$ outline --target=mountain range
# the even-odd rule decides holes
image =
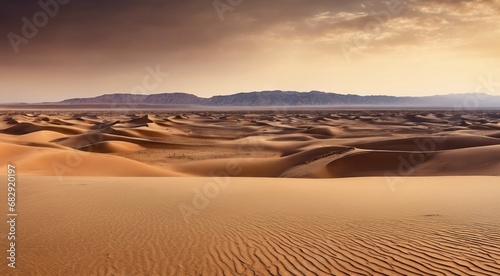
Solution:
[[[107,94],[96,97],[88,98],[77,98],[69,99],[56,103],[62,105],[131,104],[143,106],[152,105],[159,106],[163,105],[170,106],[186,105],[189,106],[246,106],[250,107],[281,106],[382,106],[405,107],[448,107],[471,108],[496,108],[500,107],[500,96],[494,96],[482,93],[470,93],[441,95],[418,97],[402,97],[382,95],[363,96],[351,94],[345,94],[331,93],[316,91],[304,92],[275,90],[271,91],[249,92],[205,98],[199,97],[195,95],[186,93],[166,93],[146,95],[138,94],[126,94],[122,93],[112,94]]]

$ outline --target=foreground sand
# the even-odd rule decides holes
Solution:
[[[0,275],[500,275],[500,184],[499,177],[439,177],[405,178],[395,183],[383,178],[353,178],[312,180],[253,178],[135,178],[45,177],[21,175],[18,182],[18,269],[8,270],[4,257],[0,269]],[[0,225],[0,243],[6,244],[6,223]],[[1,177],[1,196],[5,195],[6,179]],[[7,213],[3,203],[0,212]]]

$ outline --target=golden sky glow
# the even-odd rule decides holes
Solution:
[[[27,39],[22,32],[24,16],[32,23],[34,14],[45,10],[35,2],[28,4],[17,1],[0,1],[0,30],[3,36],[0,46],[0,79],[2,94],[1,102],[32,102],[61,100],[66,98],[95,96],[106,93],[129,92],[142,83],[148,71],[145,67],[158,68],[169,74],[145,93],[186,92],[208,97],[214,95],[248,91],[273,90],[320,91],[357,94],[422,95],[474,92],[483,78],[492,78],[500,82],[500,0],[335,1],[331,0],[221,0],[215,3],[209,0],[181,1],[91,1],[73,0],[66,4],[60,4],[54,0],[41,1],[58,3],[58,9],[38,31],[34,37]],[[500,95],[499,88],[481,92]],[[19,37],[23,37],[29,42],[20,44]]]

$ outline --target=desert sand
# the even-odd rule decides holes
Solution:
[[[6,111],[0,113],[0,191],[5,199],[7,184],[6,169],[8,163],[16,166],[18,181],[17,269],[7,268],[5,257],[0,267],[0,275],[500,275],[500,177],[500,113],[491,111],[258,111],[246,112],[144,112]],[[7,224],[0,224],[0,241],[7,245]],[[7,204],[1,204],[0,213],[7,214]]]
[[[498,199],[500,188],[497,177],[412,177],[392,187],[384,178],[307,179],[229,178],[217,192],[212,191],[202,200],[196,197],[197,191],[204,192],[214,180],[210,178],[115,178],[67,177],[63,183],[56,177],[22,176],[19,180],[18,264],[16,270],[9,270],[2,260],[0,275],[500,275],[500,203]],[[197,210],[186,216],[180,209],[189,207]],[[0,232],[5,233],[7,225],[1,224]],[[2,233],[1,240],[4,245],[7,239]],[[0,212],[6,212],[3,203]],[[6,184],[2,181],[2,194]]]
[[[58,176],[209,176],[222,173],[237,177],[332,178],[340,177],[381,176],[488,175],[500,175],[500,113],[491,111],[462,112],[444,111],[377,111],[367,112],[287,111],[276,112],[268,111],[254,112],[194,112],[178,113],[158,112],[149,114],[128,112],[57,112],[41,113],[5,112],[0,115],[0,158],[18,165],[23,175]],[[228,173],[228,165],[234,171]]]

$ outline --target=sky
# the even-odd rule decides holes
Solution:
[[[152,94],[166,92],[185,92],[204,97],[242,92],[268,90],[319,91],[365,95],[379,94],[417,96],[454,93],[481,92],[500,95],[500,90],[482,84],[486,80],[500,82],[500,0],[399,0],[377,1],[351,0],[123,0],[50,0],[34,1],[0,0],[0,102],[31,102],[54,101],[77,97],[90,97],[108,93]]]

